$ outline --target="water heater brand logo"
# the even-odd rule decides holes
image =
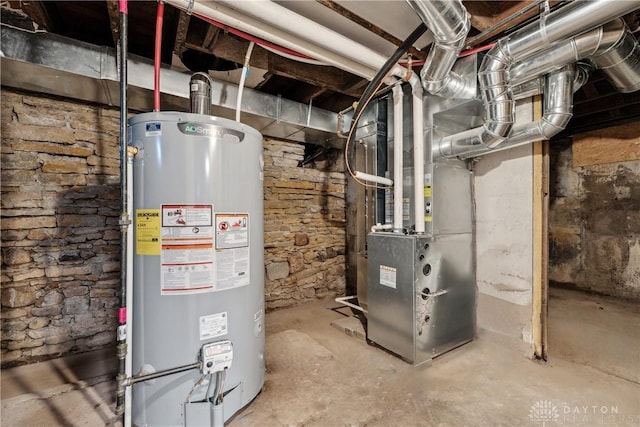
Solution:
[[[185,122],[176,124],[181,132],[188,135],[193,135],[211,137],[219,138],[230,137],[232,142],[241,142],[244,138],[244,133],[219,126],[207,124]]]

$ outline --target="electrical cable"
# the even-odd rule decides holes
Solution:
[[[364,110],[377,91],[379,90],[387,76],[396,64],[405,53],[427,30],[426,24],[421,23],[403,42],[391,56],[387,60],[366,87],[357,104],[348,136],[345,145],[345,161],[348,172],[360,185],[371,186],[363,183],[359,180],[355,178],[355,174],[351,168],[348,160],[351,154],[350,150],[355,150],[355,146],[353,140],[358,121]],[[379,188],[376,184],[374,187]]]
[[[191,397],[196,388],[200,386],[203,382],[206,377],[206,375],[202,375],[199,380],[195,383],[188,394],[187,399],[187,403],[191,403]]]

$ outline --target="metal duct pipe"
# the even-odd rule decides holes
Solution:
[[[471,26],[469,15],[460,0],[436,1],[426,1],[406,0],[410,6],[433,33],[435,37],[435,43],[431,48],[420,75],[424,89],[432,94],[450,98],[454,97],[465,90],[465,83],[461,76],[451,70],[460,52],[464,46],[465,40]]]
[[[614,86],[621,92],[631,92],[640,89],[640,47],[622,19],[615,19],[602,26],[562,42],[557,43],[547,49],[526,57],[511,67],[510,72],[511,84],[515,85],[524,82],[570,63],[589,58],[602,70]]]
[[[206,73],[202,72],[197,72],[192,75],[189,84],[190,92],[190,112],[195,114],[210,115],[212,94],[212,85],[210,76]]]
[[[587,1],[573,2],[547,15],[542,15],[539,20],[526,26],[509,36],[498,41],[483,59],[478,76],[487,118],[483,126],[443,138],[434,154],[450,152],[453,147],[483,145],[489,148],[494,148],[506,140],[510,133],[515,119],[515,105],[509,79],[509,68],[515,61],[563,39],[592,29],[602,22],[606,22],[637,9],[640,1],[619,1],[595,0]]]
[[[599,55],[597,53],[591,58],[598,68],[602,70],[607,78],[618,91],[626,93],[635,91],[640,89],[640,46],[633,35],[626,27],[622,35],[610,49]]]
[[[542,76],[517,85],[512,87],[512,93],[515,100],[526,98],[544,93],[545,91],[545,84],[546,78]],[[573,85],[573,92],[576,93],[587,81],[591,72],[593,71],[594,67],[588,62],[582,61],[575,64],[576,68]]]
[[[572,64],[552,72],[545,77],[544,98],[544,116],[539,120],[515,127],[508,139],[500,145],[499,150],[511,148],[536,141],[549,139],[565,129],[572,116],[574,85],[576,70],[576,66]],[[475,157],[493,151],[489,148],[479,145],[472,147],[454,146],[452,155],[464,159]]]

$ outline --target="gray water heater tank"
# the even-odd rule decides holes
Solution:
[[[137,115],[129,120],[129,144],[139,149],[133,160],[134,258],[132,324],[132,363],[134,375],[193,364],[199,360],[201,350],[205,344],[230,341],[233,347],[231,366],[225,370],[223,408],[225,421],[248,403],[261,391],[264,379],[264,304],[262,135],[254,129],[230,120],[198,114],[170,112],[155,112]],[[197,385],[203,375],[197,368],[135,385],[132,391],[132,421],[134,425],[211,425],[212,404],[206,397],[210,376],[205,375],[204,382]]]

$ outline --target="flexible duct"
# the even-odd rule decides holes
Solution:
[[[638,1],[618,1],[596,0],[587,2],[573,2],[550,14],[541,16],[539,20],[524,27],[509,36],[498,41],[483,59],[478,76],[481,93],[485,107],[486,120],[482,127],[476,128],[443,138],[434,149],[434,156],[438,157],[457,150],[458,147],[483,145],[491,149],[496,147],[507,139],[512,129],[515,118],[515,104],[511,88],[509,69],[516,61],[568,37],[593,29],[602,22],[606,22],[638,8]],[[612,65],[612,68],[621,69],[626,68],[619,65]]]
[[[464,46],[465,39],[470,29],[470,17],[460,0],[436,1],[424,1],[406,0],[410,6],[433,33],[435,38],[435,43],[431,49],[420,74],[423,86],[429,93],[447,98],[456,96],[465,89],[464,79],[451,70],[460,52]]]

